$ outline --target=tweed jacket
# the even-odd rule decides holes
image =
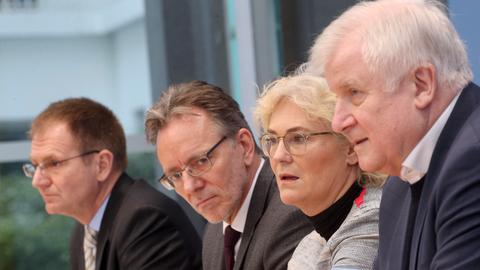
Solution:
[[[372,269],[373,262],[376,256],[377,252],[379,236],[378,230],[379,212],[379,208],[382,192],[380,188],[368,188],[363,190],[359,197],[356,199],[349,213],[346,218],[335,233],[327,241],[315,231],[312,232],[303,239],[295,250],[288,264],[288,270],[328,270],[334,267],[342,267],[350,269],[366,270]]]

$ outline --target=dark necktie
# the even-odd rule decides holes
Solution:
[[[235,230],[229,225],[228,225],[225,230],[224,243],[224,256],[225,260],[226,270],[232,270],[234,265],[235,243],[239,240],[241,233]]]

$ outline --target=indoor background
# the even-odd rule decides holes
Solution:
[[[307,58],[308,50],[317,34],[336,16],[356,1],[347,0],[134,0],[0,0],[0,269],[68,269],[68,250],[70,229],[73,223],[71,219],[60,216],[46,216],[41,199],[21,170],[21,164],[29,160],[29,146],[26,134],[32,119],[51,102],[68,97],[84,96],[97,100],[112,109],[122,122],[128,137],[129,166],[128,171],[132,176],[144,178],[157,188],[180,201],[196,225],[198,232],[202,232],[204,221],[173,193],[165,191],[155,180],[161,173],[152,146],[146,144],[143,128],[144,113],[169,84],[199,79],[221,86],[239,102],[249,121],[253,125],[251,110],[261,87],[276,77],[293,70]],[[450,15],[460,34],[467,44],[470,60],[477,83],[480,73],[480,37],[478,33],[476,16],[480,7],[480,2],[473,0],[452,0],[443,2],[449,7]]]

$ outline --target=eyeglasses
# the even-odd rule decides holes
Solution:
[[[318,132],[308,133],[290,132],[282,136],[278,136],[271,134],[264,134],[260,139],[262,149],[264,153],[267,157],[272,157],[276,151],[278,147],[280,140],[284,140],[283,141],[286,151],[292,155],[301,155],[306,153],[307,148],[307,144],[310,137],[320,135],[327,135],[336,134],[333,132]]]
[[[199,176],[208,171],[213,165],[212,160],[211,162],[210,157],[211,153],[228,137],[224,136],[203,155],[188,162],[184,168],[180,170],[167,175],[165,174],[159,179],[160,183],[167,189],[172,191],[175,187],[175,183],[182,179],[182,175],[184,171],[191,176]]]
[[[99,153],[101,151],[99,150],[92,150],[81,154],[61,160],[58,161],[56,160],[49,161],[45,163],[37,165],[34,165],[30,163],[27,163],[22,166],[23,171],[26,176],[30,178],[33,178],[37,169],[40,169],[40,171],[44,171],[51,168],[56,168],[60,166],[63,163],[70,160],[88,155],[95,153]]]

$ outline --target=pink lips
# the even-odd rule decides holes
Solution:
[[[294,175],[288,174],[280,174],[279,177],[280,180],[285,181],[294,181],[299,179],[299,177]]]

